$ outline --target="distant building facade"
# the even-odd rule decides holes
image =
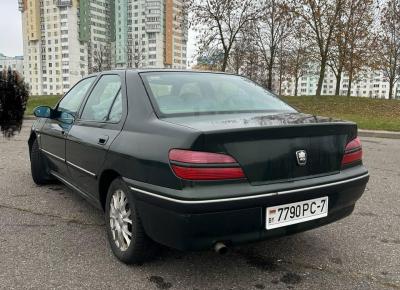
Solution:
[[[112,38],[109,26],[110,21],[109,17],[110,11],[108,1],[104,0],[91,1],[87,0],[19,0],[19,8],[22,13],[24,56],[24,74],[26,82],[30,85],[31,93],[35,95],[43,95],[62,94],[84,76],[91,72],[95,66],[94,59],[98,49],[108,48]],[[102,61],[104,63],[111,63],[110,49],[106,49]]]
[[[116,36],[115,59],[116,67],[157,67],[180,68],[186,68],[187,64],[187,43],[188,37],[187,16],[184,10],[184,0],[115,0],[115,22]]]
[[[12,70],[16,71],[20,74],[23,75],[24,70],[23,67],[23,56],[19,56],[11,57],[5,56],[4,54],[0,53],[0,71],[5,70],[6,70],[10,67]]]
[[[187,17],[183,11],[183,0],[27,0],[19,0],[19,9],[22,15],[24,54],[24,75],[33,95],[44,95],[63,94],[84,76],[93,72],[111,69],[117,67],[167,67],[186,68]]]
[[[375,71],[367,70],[363,72],[360,72],[352,82],[351,91],[351,96],[387,99],[389,98],[389,82],[382,71]],[[311,95],[315,96],[318,82],[318,74],[314,70],[303,75],[299,80],[297,94],[298,96]],[[336,83],[336,78],[334,73],[328,68],[324,78],[321,95],[335,95]],[[282,85],[282,95],[295,95],[295,78],[285,79]],[[340,87],[340,95],[347,95],[349,83],[349,76],[345,71],[342,75]],[[398,82],[393,89],[393,98],[400,98],[400,83]]]

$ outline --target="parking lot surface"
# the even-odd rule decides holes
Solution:
[[[127,266],[119,262],[113,255],[107,243],[103,214],[63,185],[57,184],[39,187],[31,180],[27,143],[30,121],[26,121],[20,134],[11,139],[0,138],[0,289],[38,288],[43,289],[52,288],[179,289],[384,289],[400,289],[400,140],[363,138],[366,165],[370,171],[371,178],[366,191],[350,217],[322,228],[295,235],[234,248],[226,255],[221,256],[211,252],[181,252],[170,249],[163,249],[158,257],[152,261],[139,266]]]

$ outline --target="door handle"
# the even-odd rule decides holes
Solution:
[[[110,137],[105,135],[100,137],[99,136],[98,143],[98,144],[103,145],[105,145],[107,142],[109,138]]]

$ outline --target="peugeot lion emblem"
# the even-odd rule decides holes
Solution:
[[[296,152],[297,162],[299,166],[305,166],[307,163],[307,152],[304,150],[300,150]]]

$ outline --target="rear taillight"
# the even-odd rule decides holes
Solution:
[[[360,163],[362,160],[362,147],[360,139],[357,137],[346,145],[345,152],[342,161],[342,166],[345,166],[353,164]]]
[[[214,180],[222,180],[243,179],[246,178],[242,169],[235,159],[228,155],[224,154],[204,152],[193,151],[177,149],[174,149],[169,152],[169,158],[173,172],[180,178],[187,180],[195,180],[199,181]]]

